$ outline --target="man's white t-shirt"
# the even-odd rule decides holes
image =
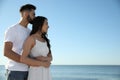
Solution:
[[[5,41],[3,42],[12,42],[13,43],[13,47],[12,50],[18,54],[21,55],[22,50],[23,48],[22,49],[24,42],[29,35],[30,33],[30,29],[26,28],[19,24],[17,24],[7,29],[7,31],[5,33]],[[28,65],[14,61],[10,59],[8,59],[8,64],[6,65],[6,69],[13,71],[28,71]]]

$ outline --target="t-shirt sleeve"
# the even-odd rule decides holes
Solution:
[[[8,29],[5,33],[5,37],[4,42],[12,42],[12,44],[15,40],[15,31],[14,33],[13,29]]]

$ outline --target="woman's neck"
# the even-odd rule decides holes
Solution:
[[[41,39],[42,37],[42,33],[41,32],[37,32],[36,35],[40,37]]]

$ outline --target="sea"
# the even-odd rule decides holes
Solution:
[[[51,69],[52,79],[53,80],[120,80],[120,65],[52,65],[50,69]],[[4,65],[0,65],[0,80],[5,80],[5,70],[6,72]]]

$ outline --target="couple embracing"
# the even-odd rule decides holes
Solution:
[[[20,9],[21,19],[19,23],[14,25],[7,29],[5,33],[4,50],[4,57],[5,55],[8,59],[8,64],[6,65],[7,73],[6,71],[6,76],[7,80],[51,80],[50,65],[51,65],[52,57],[50,45],[49,39],[47,37],[47,31],[49,27],[47,18],[43,16],[39,16],[35,17],[35,12],[36,8],[34,5],[30,4],[26,4],[22,6],[21,7]],[[27,26],[30,22],[32,25],[32,30],[28,29]]]

